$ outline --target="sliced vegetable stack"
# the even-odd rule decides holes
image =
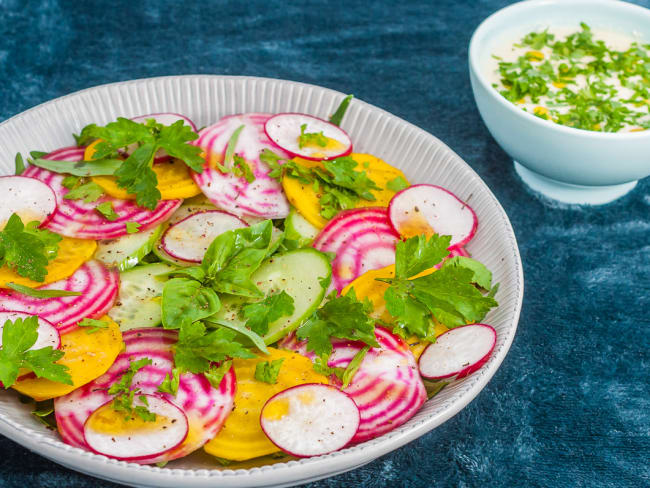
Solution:
[[[46,153],[33,151],[26,169],[22,155],[16,156],[16,176],[0,177],[0,383],[40,402],[52,402],[55,423],[65,443],[119,460],[160,466],[202,448],[224,464],[283,454],[296,457],[323,455],[383,435],[410,420],[432,392],[479,369],[489,358],[496,343],[496,330],[481,322],[496,304],[491,272],[464,249],[475,235],[479,219],[469,206],[443,187],[425,184],[411,186],[403,172],[375,156],[352,152],[353,141],[340,125],[352,97],[347,97],[330,120],[299,113],[230,115],[201,130],[184,114],[160,113],[85,127],[76,138],[77,145]]]

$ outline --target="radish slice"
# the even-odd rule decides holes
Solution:
[[[56,197],[53,190],[46,184],[36,179],[23,176],[5,176],[0,178],[0,229],[2,229],[12,214],[16,213],[22,220],[25,223],[36,220],[42,222],[46,221],[56,210]]]
[[[307,114],[295,113],[282,113],[269,118],[265,124],[265,131],[270,140],[290,155],[312,160],[332,159],[348,155],[352,152],[352,141],[346,132],[339,127],[322,119]],[[303,125],[305,133],[321,133],[325,138],[322,146],[317,143],[309,143],[300,148],[300,136]]]
[[[104,315],[113,305],[119,291],[119,273],[115,270],[109,270],[96,260],[87,262],[68,278],[44,286],[40,288],[46,290],[51,289],[81,292],[81,296],[74,296],[40,299],[27,296],[12,290],[0,290],[0,311],[17,311],[38,316],[48,321],[56,327],[61,335],[73,330],[78,322],[85,318],[98,318]]]
[[[38,316],[38,325],[37,332],[38,336],[36,342],[28,350],[35,350],[50,346],[54,349],[59,349],[61,344],[60,334],[56,327],[46,320]],[[8,312],[0,312],[0,349],[2,346],[2,332],[6,321],[14,321],[19,318],[24,320],[34,315],[22,312],[6,311]]]
[[[170,374],[174,366],[173,355],[173,348],[177,341],[177,331],[158,328],[130,329],[122,334],[126,349],[116,359],[113,365],[104,375],[66,395],[55,399],[55,413],[59,431],[64,441],[73,446],[89,449],[84,434],[84,425],[92,413],[111,399],[107,392],[111,385],[120,380],[132,361],[149,357],[153,363],[142,368],[133,376],[132,387],[139,389],[142,394],[163,398],[180,409],[187,419],[190,435],[178,446],[172,450],[134,461],[143,464],[167,461],[184,456],[203,446],[206,442],[215,436],[233,407],[236,381],[233,368],[229,370],[222,380],[218,388],[213,388],[203,374],[181,373],[177,395],[159,393],[157,389],[166,376]]]
[[[459,199],[452,193],[442,187],[426,184],[414,185],[399,192],[391,199],[389,206],[389,219],[395,230],[404,237],[408,238],[420,234],[430,234],[434,232],[440,235],[451,235],[450,246],[462,246],[471,240],[475,233],[478,225],[478,220],[473,210],[465,203]]]
[[[435,380],[446,379],[459,379],[465,377],[481,368],[488,360],[496,344],[497,335],[494,328],[485,324],[472,324],[452,329],[438,336],[435,343],[430,344],[423,352],[419,360],[419,367],[421,375],[426,378]]]
[[[360,421],[359,410],[354,401],[345,393],[331,386],[322,384],[303,384],[281,391],[268,400],[261,411],[260,424],[265,434],[276,446],[290,455],[301,457],[323,455],[344,448],[352,439],[357,431]]]
[[[454,246],[448,248],[449,254],[444,260],[434,266],[435,269],[440,269],[444,264],[448,260],[452,258],[461,256],[462,257],[470,257],[468,252],[466,251],[464,247]]]
[[[125,413],[114,411],[111,400],[97,409],[89,416],[84,425],[84,439],[89,448],[96,453],[117,459],[131,461],[146,460],[154,457],[158,457],[176,448],[186,439],[189,429],[187,417],[179,407],[162,397],[151,395],[136,395],[133,402],[134,406],[145,406],[148,410],[156,415],[155,421],[147,422],[142,421],[137,417],[125,419]]]
[[[361,423],[351,443],[362,442],[380,436],[401,425],[411,418],[419,409],[426,399],[426,390],[417,369],[416,361],[406,342],[383,328],[378,327],[374,330],[381,348],[371,348],[366,354],[351,382],[344,390],[354,400],[360,411]],[[328,366],[345,368],[364,345],[360,342],[332,339],[333,351],[328,362]],[[306,350],[307,341],[297,341],[295,334],[291,334],[278,343],[278,347],[295,351],[314,359],[314,354]],[[332,376],[331,381],[340,385],[336,377]]]
[[[169,227],[165,232],[161,240],[161,245],[164,251],[174,258],[188,262],[199,263],[213,240],[218,236],[227,231],[247,227],[246,223],[234,215],[221,211],[214,210],[198,212]]]
[[[269,176],[270,168],[258,158],[263,150],[268,149],[283,157],[289,157],[281,151],[269,140],[264,131],[264,124],[272,115],[251,113],[224,117],[219,122],[200,131],[200,137],[194,143],[205,151],[206,165],[202,174],[192,173],[194,180],[211,202],[218,207],[238,216],[248,215],[272,219],[284,218],[288,215],[290,208],[280,183]],[[240,132],[234,153],[245,159],[254,173],[255,180],[249,184],[244,177],[238,177],[231,173],[221,173],[214,163],[222,161],[231,136],[242,124],[245,128]]]
[[[198,132],[195,124],[188,117],[175,113],[156,113],[152,114],[144,115],[132,118],[131,120],[138,123],[144,123],[149,119],[154,119],[157,123],[168,126],[180,120],[184,121],[184,125],[189,126],[194,132]],[[157,151],[154,160],[155,164],[166,162],[172,158],[162,149]],[[127,154],[130,154],[138,146],[134,144],[127,149]]]
[[[48,185],[54,191],[57,201],[57,209],[42,226],[52,231],[70,237],[86,239],[113,239],[127,234],[126,223],[131,222],[139,223],[141,230],[149,229],[168,219],[171,215],[180,205],[183,200],[174,200],[160,201],[153,211],[137,206],[133,200],[123,200],[103,195],[97,202],[86,203],[82,200],[67,200],[63,197],[70,191],[62,185],[64,175],[56,173],[34,166],[29,166],[22,175],[40,180]],[[71,161],[83,161],[84,148],[68,147],[50,153],[44,159]],[[120,216],[115,220],[110,222],[95,210],[98,204],[111,201],[114,211]]]
[[[386,208],[362,208],[343,211],[330,221],[317,237],[312,246],[322,252],[334,252],[336,256],[332,263],[332,283],[330,288],[340,291],[356,278],[367,271],[381,268],[395,263],[395,245],[399,238],[388,221]]]

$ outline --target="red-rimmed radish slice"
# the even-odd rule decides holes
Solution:
[[[449,254],[443,261],[435,265],[434,268],[439,269],[442,267],[447,260],[456,257],[470,257],[469,253],[465,249],[464,247],[458,246],[453,246],[448,248]]]
[[[96,260],[87,262],[78,269],[69,278],[46,285],[40,288],[44,290],[63,290],[81,292],[81,296],[75,296],[48,298],[36,298],[27,296],[12,290],[0,290],[0,311],[17,311],[39,316],[52,324],[63,334],[75,328],[77,323],[85,318],[98,318],[104,315],[113,305],[119,290],[119,273],[115,270],[109,270]]]
[[[212,387],[203,374],[182,373],[179,378],[179,387],[176,395],[157,393],[158,387],[167,375],[171,376],[174,365],[173,356],[173,346],[177,343],[178,336],[176,331],[158,328],[131,329],[123,334],[125,349],[116,359],[112,366],[104,375],[66,395],[55,400],[55,411],[58,428],[64,442],[74,446],[89,449],[84,437],[84,425],[91,414],[111,399],[107,392],[111,385],[120,380],[132,361],[149,357],[153,363],[140,369],[133,377],[132,387],[139,389],[142,394],[149,394],[160,396],[180,408],[187,418],[189,430],[187,438],[177,447],[160,455],[147,459],[134,461],[143,464],[167,461],[182,457],[201,447],[216,435],[233,407],[236,381],[233,369],[228,371],[217,388]]]
[[[312,160],[332,159],[348,155],[352,152],[353,143],[347,133],[339,127],[327,121],[310,115],[299,113],[282,113],[269,118],[265,124],[265,131],[270,140],[290,155]],[[322,144],[310,142],[301,146],[300,141],[301,129],[304,125],[304,134],[318,133],[323,135]]]
[[[472,324],[452,329],[440,335],[435,342],[429,345],[420,356],[419,363],[420,374],[424,377],[431,380],[452,379],[459,379],[465,377],[481,368],[488,360],[496,344],[497,335],[494,328],[485,324]]]
[[[281,391],[268,400],[261,411],[260,424],[267,437],[279,448],[289,454],[298,457],[305,457],[323,455],[343,448],[350,443],[358,429],[360,422],[359,410],[355,403],[347,394],[332,386],[321,384],[303,384]]]
[[[38,316],[38,325],[37,332],[38,336],[36,342],[28,349],[35,350],[50,346],[54,349],[59,349],[61,344],[61,340],[59,332],[50,322]],[[9,311],[0,312],[0,349],[2,346],[2,332],[6,321],[11,321],[13,322],[18,319],[24,320],[34,315],[22,312]]]
[[[144,406],[156,416],[155,420],[146,422],[137,416],[125,418],[124,412],[118,412],[112,406],[112,401],[108,402],[94,411],[88,418],[84,425],[84,439],[90,450],[96,453],[120,460],[145,462],[150,459],[159,457],[176,448],[186,439],[189,431],[189,424],[186,416],[180,408],[171,402],[159,396],[149,395],[136,395],[133,402],[134,407]]]
[[[16,213],[22,220],[25,223],[36,220],[42,222],[46,221],[55,211],[57,206],[56,197],[53,190],[46,184],[36,179],[23,176],[4,176],[0,178],[0,229],[2,229],[12,214]]]
[[[361,423],[351,443],[362,442],[384,434],[408,421],[419,409],[426,399],[426,391],[418,370],[415,359],[406,342],[383,328],[377,327],[374,332],[381,347],[369,349],[349,385],[343,390],[354,400],[360,411]],[[361,342],[332,339],[333,351],[328,362],[328,366],[345,368],[365,344]],[[293,333],[278,343],[278,347],[295,351],[314,359],[314,354],[306,351],[306,341],[298,341]],[[335,376],[331,376],[331,381],[338,382]]]
[[[195,132],[197,132],[197,128],[193,121],[187,117],[183,115],[175,113],[153,113],[155,114],[150,114],[138,116],[131,119],[135,122],[140,123],[144,123],[149,119],[154,119],[157,123],[168,126],[182,119],[182,121]],[[156,154],[153,162],[157,164],[167,161],[172,158],[161,148]],[[127,155],[136,148],[135,147],[127,149]]]
[[[169,227],[165,232],[161,240],[162,249],[173,258],[193,263],[199,263],[210,245],[215,238],[226,231],[247,227],[246,223],[234,215],[223,211],[212,210],[198,212]]]
[[[267,148],[282,157],[289,157],[269,140],[264,131],[264,124],[271,114],[250,113],[224,117],[215,124],[200,131],[198,140],[193,143],[202,148],[205,154],[206,164],[202,173],[192,173],[194,180],[211,202],[218,207],[238,216],[250,215],[265,218],[284,218],[288,215],[290,208],[280,183],[269,176],[270,168],[259,159],[260,153]],[[244,127],[239,134],[235,150],[235,154],[245,159],[255,176],[255,180],[249,183],[244,177],[238,177],[231,172],[223,173],[217,168],[216,163],[221,163],[232,135],[242,124]]]
[[[323,252],[334,252],[336,256],[332,263],[332,283],[331,288],[340,291],[357,277],[369,270],[379,269],[394,263],[395,257],[395,245],[399,238],[388,221],[386,209],[377,207],[353,209],[341,212],[333,219],[327,225],[315,239],[313,247]]]
[[[48,185],[55,192],[57,203],[57,209],[43,225],[47,229],[65,236],[86,239],[113,239],[127,234],[126,222],[134,222],[140,224],[140,229],[145,230],[155,226],[168,219],[180,205],[183,200],[174,200],[160,201],[154,210],[150,210],[140,207],[132,200],[124,200],[102,195],[96,202],[86,203],[82,200],[68,200],[63,197],[70,191],[62,185],[64,175],[34,166],[29,166],[22,175],[34,178]],[[83,161],[84,148],[69,147],[57,150],[44,157],[46,159],[68,161]],[[118,217],[115,221],[109,221],[95,210],[98,204],[109,201]]]
[[[449,191],[441,187],[427,184],[414,185],[399,192],[392,199],[388,208],[390,221],[397,232],[407,238],[421,234],[431,235],[433,233],[452,236],[450,246],[462,246],[471,240],[475,233],[478,225],[478,220],[472,208]]]

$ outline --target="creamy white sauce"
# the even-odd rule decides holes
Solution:
[[[488,82],[498,90],[504,89],[499,71],[499,61],[514,62],[521,56],[534,49],[530,46],[516,47],[525,36],[521,35],[505,43],[500,45],[494,50],[486,66]],[[625,51],[635,42],[641,44],[645,43],[639,33],[628,34],[608,29],[592,28],[592,37],[595,41],[602,40],[610,50]],[[580,25],[559,27],[539,26],[526,32],[541,32],[548,28],[548,32],[555,35],[554,41],[564,41],[568,36],[581,30]],[[618,91],[617,100],[627,99],[633,95],[634,91],[621,85],[617,76],[603,79],[607,85],[615,87]],[[528,95],[521,104],[517,102],[517,106],[531,113],[538,107],[552,108],[548,105],[550,98],[542,95],[537,103],[533,103]],[[575,83],[567,86],[573,91],[579,90],[587,85],[587,78],[583,75],[579,75],[574,78]],[[564,61],[551,59],[552,49],[546,46],[538,50],[544,54],[544,61],[549,59],[555,68]],[[648,108],[644,106],[638,107],[632,104],[625,105],[632,110],[648,113]],[[617,132],[628,132],[638,130],[638,126],[626,126]],[[585,65],[596,58],[590,56],[586,56],[580,59],[580,63]],[[551,107],[561,113],[567,113],[570,107],[561,107],[555,106]],[[556,93],[560,89],[549,83],[550,92]],[[641,76],[629,77],[629,81],[639,81]],[[642,119],[646,121],[650,120],[650,114]],[[494,56],[501,58],[496,60]]]

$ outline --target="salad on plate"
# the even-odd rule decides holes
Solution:
[[[464,249],[477,232],[478,220],[471,206],[443,187],[409,182],[403,172],[374,155],[354,152],[352,139],[340,126],[351,98],[347,96],[329,120],[302,113],[252,113],[229,115],[200,130],[183,114],[159,113],[84,127],[74,145],[46,153],[33,150],[27,159],[17,154],[15,175],[0,178],[0,382],[34,404],[35,418],[58,431],[64,443],[115,459],[159,466],[202,448],[222,464],[286,456],[305,457],[322,455],[384,435],[414,417],[425,401],[450,382],[476,372],[489,358],[496,343],[496,330],[481,321],[497,305],[491,272]]]

